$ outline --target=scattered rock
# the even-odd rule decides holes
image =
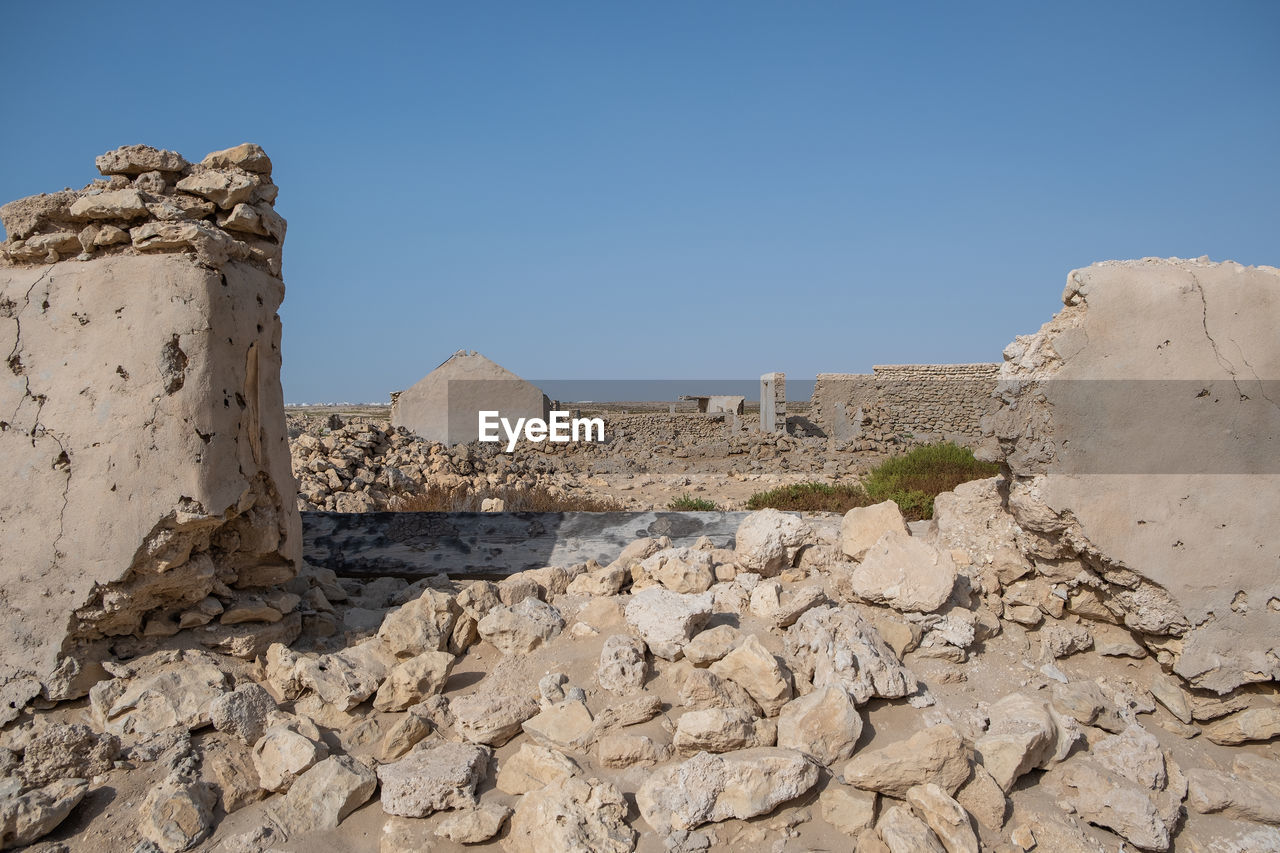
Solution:
[[[873,792],[836,785],[829,785],[818,798],[822,817],[835,828],[856,839],[860,833],[874,825],[876,816],[878,795]]]
[[[788,656],[801,678],[812,682],[815,687],[840,686],[860,705],[872,698],[901,698],[916,691],[916,678],[902,666],[894,652],[854,607],[824,606],[807,611],[787,632],[785,643]]]
[[[449,708],[453,715],[458,733],[470,742],[494,746],[500,746],[519,733],[524,722],[535,715],[539,710],[537,701],[527,695],[500,695],[492,693],[472,693],[449,700]]]
[[[87,793],[88,785],[83,779],[58,780],[46,786],[18,795],[16,791],[0,795],[0,848],[4,849],[31,844],[51,832],[61,824]]]
[[[408,817],[425,817],[440,810],[475,808],[475,787],[483,776],[490,756],[489,749],[471,744],[443,743],[420,748],[399,761],[379,766],[377,776],[381,784],[381,800],[383,809],[387,814]]]
[[[957,570],[949,554],[900,531],[891,530],[884,533],[866,553],[861,563],[850,575],[851,590],[857,598],[870,602],[884,604],[899,610],[929,613],[937,610],[946,603],[955,585]]]
[[[479,635],[505,654],[521,654],[529,652],[560,633],[566,623],[556,608],[534,597],[528,597],[513,606],[502,606],[492,609],[478,624]]]
[[[235,736],[246,745],[255,745],[265,732],[267,715],[276,709],[276,703],[267,690],[255,683],[239,685],[234,691],[220,695],[211,702],[209,708],[210,719],[215,729]]]
[[[840,687],[826,686],[787,703],[780,711],[777,724],[777,746],[794,749],[810,756],[823,765],[831,765],[852,755],[863,728],[861,716],[849,695]]]
[[[512,809],[504,805],[489,802],[471,810],[461,811],[446,818],[435,829],[435,836],[463,844],[473,844],[486,841],[497,835],[512,813]]]
[[[842,519],[840,531],[840,547],[844,554],[854,560],[861,560],[887,531],[895,531],[904,535],[909,533],[898,504],[891,500],[867,507],[856,507],[848,511]]]
[[[526,743],[513,755],[501,763],[497,776],[497,788],[505,793],[513,795],[525,794],[548,785],[557,784],[577,774],[581,769],[574,760],[555,750],[533,744]]]
[[[925,822],[921,821],[910,809],[900,805],[893,805],[885,811],[876,825],[876,832],[890,853],[947,853],[947,850]]]
[[[709,589],[715,580],[711,553],[687,547],[681,547],[659,551],[641,562],[640,568],[643,573],[671,591],[679,593],[702,593]]]
[[[808,538],[808,526],[795,515],[772,509],[765,509],[750,514],[741,522],[735,536],[735,561],[744,570],[757,573],[764,577],[773,577],[792,565],[795,554]]]
[[[718,753],[760,746],[773,746],[777,737],[777,727],[771,720],[758,718],[749,712],[738,709],[713,708],[704,710],[688,711],[679,718],[674,736],[674,745],[677,751],[686,756],[699,751]]]
[[[1215,743],[1225,745],[1235,745],[1251,741],[1261,741],[1270,740],[1280,736],[1280,707],[1260,707],[1245,710],[1214,723],[1205,729],[1205,736]]]
[[[931,782],[908,790],[906,799],[940,840],[947,853],[979,853],[979,843],[968,813],[960,804],[937,785]]]
[[[626,635],[611,635],[604,641],[596,674],[597,681],[604,689],[619,695],[626,695],[639,690],[643,687],[648,674],[648,665],[646,655],[646,647],[643,641]]]
[[[511,853],[544,853],[548,851],[573,851],[579,853],[629,853],[634,849],[636,834],[625,822],[628,806],[620,791],[612,784],[569,777],[559,784],[546,786],[523,795],[511,817],[509,833],[503,842],[504,849]]]
[[[975,748],[983,765],[1005,792],[1009,791],[1016,780],[1031,769],[1045,766],[1055,756],[1058,746],[1058,727],[1047,705],[1042,701],[1020,694],[1010,694],[992,705],[989,712],[991,723],[986,734],[975,742]]]
[[[277,820],[290,834],[294,834],[335,829],[349,814],[369,800],[377,788],[378,777],[363,764],[348,755],[330,757],[316,764],[298,777],[274,812]]]
[[[254,746],[252,760],[263,788],[270,791],[286,792],[296,778],[314,765],[328,757],[329,750],[314,727],[298,722],[288,722],[270,726]],[[305,735],[299,729],[309,729]]]
[[[141,820],[139,831],[160,850],[169,853],[189,850],[209,835],[213,826],[213,809],[217,798],[206,783],[189,779],[177,774],[172,774],[149,792],[141,807]]]
[[[954,728],[948,725],[938,725],[927,728],[907,739],[876,750],[860,752],[845,765],[841,774],[844,783],[866,790],[871,790],[902,799],[912,787],[932,782],[948,793],[954,793],[970,776],[971,752]]]
[[[655,770],[636,793],[636,802],[645,821],[662,836],[674,830],[690,830],[709,822],[716,822],[732,818],[745,819],[769,812],[779,804],[796,797],[812,788],[818,780],[818,766],[799,752],[775,747],[762,747],[717,755],[700,753],[682,763]]]
[[[88,779],[110,770],[120,750],[120,740],[112,734],[98,734],[87,726],[79,724],[53,724],[33,735],[24,747],[22,761],[18,771],[28,785],[38,787],[62,779],[77,778]]]
[[[602,766],[613,768],[625,768],[635,766],[653,766],[669,759],[672,752],[671,746],[658,744],[648,736],[617,733],[605,735],[599,738],[596,744],[597,759]]]
[[[592,733],[594,720],[585,703],[577,700],[566,700],[544,709],[523,723],[522,729],[537,742],[545,746],[566,749]]]
[[[683,648],[706,622],[712,613],[713,599],[709,593],[687,595],[660,588],[649,588],[633,595],[625,610],[626,621],[645,642],[653,654],[667,660],[675,660],[681,656]]]
[[[732,650],[741,640],[741,632],[729,625],[720,625],[701,631],[683,648],[685,659],[696,666],[706,666],[722,658]]]
[[[376,710],[388,712],[400,711],[420,702],[426,697],[440,692],[447,681],[455,662],[455,657],[447,652],[428,651],[396,664],[392,667],[375,695],[373,706]]]
[[[793,696],[791,675],[754,635],[750,635],[732,651],[711,665],[710,670],[713,674],[733,681],[745,689],[768,716],[774,716]]]
[[[1077,814],[1087,822],[1109,828],[1142,850],[1167,851],[1171,843],[1169,827],[1163,821],[1154,803],[1142,786],[1089,760],[1085,759],[1070,762],[1056,779],[1066,799]]]

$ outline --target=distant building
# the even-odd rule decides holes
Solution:
[[[514,424],[517,418],[549,418],[551,402],[539,388],[476,352],[460,350],[409,389],[391,394],[391,420],[393,426],[401,426],[423,438],[451,445],[473,441],[478,438],[478,413],[483,410],[494,411]]]
[[[743,415],[745,408],[745,397],[730,395],[681,395],[680,400],[697,402],[698,413],[725,413]]]

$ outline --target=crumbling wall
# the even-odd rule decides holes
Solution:
[[[899,435],[930,436],[961,441],[977,439],[982,435],[981,418],[989,409],[1000,365],[992,363],[955,364],[876,365],[873,374],[818,374],[812,397],[815,421],[827,435],[841,441],[855,441],[863,437],[862,423],[874,410],[876,419],[883,429]]]
[[[258,622],[277,622],[276,635],[296,634],[297,615],[287,601],[249,613],[239,605],[297,573],[302,541],[280,387],[280,251],[285,222],[271,208],[270,162],[256,145],[214,153],[194,167],[174,153],[134,145],[97,158],[108,178],[87,188],[25,199],[0,208],[8,237],[0,264],[0,348],[8,355],[0,395],[0,520],[0,680],[5,684],[0,718],[10,717],[39,691],[52,700],[82,696],[101,674],[99,662],[114,645],[168,637],[188,628],[206,646],[243,653],[254,646],[239,641]]]
[[[1005,351],[998,397],[1001,407],[987,422],[991,441],[984,454],[1003,463],[1009,478],[1008,507],[1025,533],[1020,545],[1040,573],[1073,589],[1068,607],[1089,617],[1121,622],[1139,635],[1165,666],[1196,687],[1225,692],[1246,683],[1280,679],[1280,565],[1275,522],[1280,489],[1280,269],[1206,261],[1148,259],[1098,264],[1069,274],[1061,311],[1034,335],[1018,337]]]

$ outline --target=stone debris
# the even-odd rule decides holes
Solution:
[[[604,641],[595,678],[602,688],[618,695],[626,695],[639,690],[643,687],[648,674],[647,649],[643,641],[627,635],[611,635]]]
[[[377,777],[381,785],[381,803],[386,814],[420,818],[442,810],[470,808],[476,806],[475,787],[483,776],[491,754],[487,748],[470,744],[443,743],[419,748],[398,761],[377,767]]]
[[[683,648],[706,623],[712,614],[713,598],[708,594],[681,594],[658,588],[649,588],[634,594],[625,609],[625,617],[628,624],[646,644],[653,654],[666,660],[675,660],[681,656]]]
[[[510,853],[542,853],[549,850],[578,851],[598,851],[602,853],[630,853],[635,847],[636,834],[626,823],[627,804],[619,790],[613,784],[570,777],[555,785],[548,785],[522,796],[511,817],[509,832],[502,845]]]
[[[88,784],[82,779],[63,779],[21,794],[11,790],[0,790],[0,850],[31,844],[51,832],[61,824],[84,797],[88,790]]]
[[[350,756],[342,755],[327,758],[308,769],[297,778],[273,813],[280,826],[289,834],[297,834],[334,829],[353,811],[369,800],[378,786],[378,778],[373,771]]]
[[[829,686],[815,689],[806,695],[790,701],[781,708],[777,722],[777,745],[799,751],[815,759],[818,763],[828,766],[850,757],[853,753],[863,728],[862,718],[855,704],[846,692],[840,687]]]
[[[141,834],[164,853],[179,853],[190,849],[207,837],[213,828],[213,807],[217,798],[206,783],[174,773],[149,792],[141,807],[141,820],[139,828]]]
[[[513,812],[511,808],[500,804],[488,803],[471,810],[461,811],[451,815],[440,823],[435,830],[435,836],[462,844],[474,844],[486,841],[496,836]]]
[[[928,783],[936,784],[949,794],[953,794],[969,777],[972,752],[952,726],[936,725],[925,729],[907,739],[879,749],[860,752],[844,765],[840,775],[846,784],[903,799],[911,788]]]

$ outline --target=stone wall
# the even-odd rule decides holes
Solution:
[[[841,441],[855,441],[862,437],[867,422],[873,415],[881,429],[917,438],[930,437],[972,442],[982,436],[981,417],[989,410],[999,371],[998,363],[936,365],[876,365],[873,374],[818,374],[813,393],[813,420],[828,436]]]
[[[79,697],[102,675],[101,658],[188,630],[204,646],[247,654],[257,647],[244,639],[267,621],[275,639],[298,633],[299,616],[285,599],[269,606],[258,596],[297,573],[302,539],[280,389],[280,250],[285,221],[271,210],[270,162],[256,145],[214,153],[195,167],[173,153],[134,145],[97,158],[99,168],[112,177],[80,191],[38,196],[0,207],[8,237],[0,264],[0,347],[9,354],[0,393],[0,538],[6,550],[0,569],[0,722],[38,693],[55,700]]]
[[[1019,543],[1041,576],[1068,588],[1068,608],[1095,619],[1119,622],[1142,637],[1164,666],[1195,687],[1224,693],[1249,682],[1280,680],[1280,560],[1276,549],[1275,508],[1280,505],[1280,352],[1275,331],[1280,314],[1280,270],[1206,260],[1152,259],[1106,262],[1069,273],[1062,310],[1034,335],[1020,336],[1005,349],[999,393],[1000,409],[987,420],[991,437],[984,454],[1003,463],[1009,478],[1008,507],[1025,534]]]
[[[654,445],[676,441],[685,442],[701,440],[726,438],[733,429],[734,415],[726,413],[637,413],[633,414],[607,414],[604,418],[606,438],[622,437]]]

